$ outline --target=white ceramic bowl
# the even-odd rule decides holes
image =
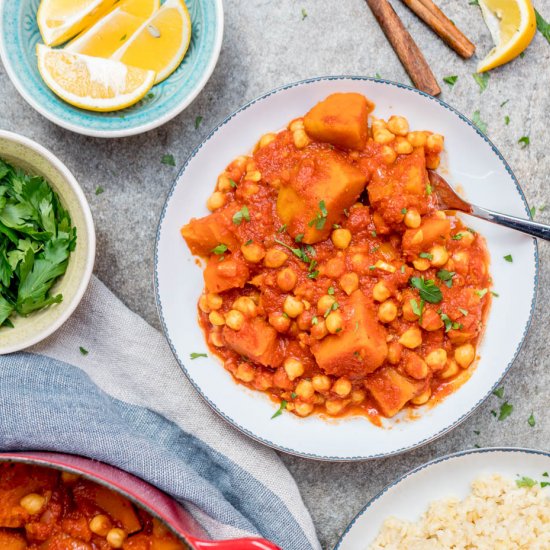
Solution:
[[[498,474],[510,479],[526,476],[538,481],[548,481],[542,474],[550,470],[550,453],[526,449],[506,448],[487,448],[464,451],[437,459],[423,465],[408,473],[387,487],[367,504],[348,526],[334,550],[366,550],[376,538],[384,520],[391,516],[408,521],[417,521],[432,501],[455,497],[463,500],[471,491],[471,483],[478,478]]]
[[[53,154],[37,143],[23,136],[5,131],[0,131],[0,159],[29,173],[43,176],[60,198],[63,205],[69,212],[73,224],[77,229],[77,242],[75,250],[71,254],[66,272],[57,282],[50,292],[63,294],[63,302],[38,311],[24,318],[18,316],[13,319],[15,328],[0,328],[0,355],[14,352],[34,345],[53,333],[69,318],[79,303],[88,285],[92,273],[95,256],[95,230],[89,205],[81,188],[68,168]]]
[[[329,460],[361,460],[399,453],[428,442],[450,430],[466,418],[495,388],[515,359],[530,323],[535,299],[538,267],[537,246],[535,240],[519,233],[468,217],[467,224],[486,238],[492,260],[491,267],[495,290],[501,296],[494,299],[485,334],[479,349],[481,359],[470,380],[436,407],[422,411],[418,420],[408,421],[400,417],[384,422],[385,429],[377,428],[364,418],[356,417],[327,421],[314,416],[303,419],[287,413],[271,421],[276,406],[265,395],[237,385],[215,357],[190,361],[190,352],[206,352],[207,347],[196,319],[196,304],[203,287],[202,271],[179,234],[180,227],[192,218],[207,215],[206,200],[213,190],[218,175],[233,158],[249,151],[263,133],[283,128],[291,119],[303,115],[317,102],[336,91],[361,92],[376,103],[375,116],[386,118],[396,113],[408,117],[412,129],[428,129],[445,135],[449,182],[460,184],[471,202],[513,215],[528,217],[528,208],[523,194],[509,167],[494,146],[467,118],[439,100],[401,84],[359,77],[329,77],[305,81],[283,87],[253,101],[232,115],[212,132],[187,161],[170,192],[159,223],[155,262],[156,291],[159,313],[166,336],[180,365],[199,392],[216,411],[236,427],[257,440],[280,450],[306,457]],[[506,262],[502,257],[512,253],[513,263]]]

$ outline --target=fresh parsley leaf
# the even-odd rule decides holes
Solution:
[[[327,294],[332,295],[334,295],[335,291],[335,290],[333,286],[330,286],[327,291]]]
[[[529,417],[527,422],[530,427],[534,427],[536,423],[534,415],[534,413],[531,413],[530,417]]]
[[[441,302],[442,298],[442,293],[438,286],[436,285],[434,280],[425,280],[424,277],[411,277],[410,282],[411,286],[419,290],[420,297],[427,302],[432,303],[437,303]]]
[[[546,40],[550,43],[550,23],[546,22],[539,12],[535,8],[535,12],[537,28]]]
[[[456,83],[458,79],[458,76],[456,75],[452,75],[454,76],[448,76],[443,78],[443,81],[447,84],[452,88]]]
[[[301,243],[305,235],[304,233],[298,233],[295,238],[295,242],[300,243]]]
[[[230,185],[233,188],[237,188],[237,184],[233,179],[229,179]]]
[[[540,482],[541,489],[542,488],[546,487],[550,485],[550,482],[547,482],[544,481]]]
[[[192,352],[190,355],[190,359],[193,360],[199,358],[206,358],[209,356],[205,353],[200,353]]]
[[[514,408],[512,404],[510,404],[506,401],[500,406],[500,410],[498,418],[499,421],[502,421],[509,417],[513,411],[513,407]]]
[[[287,227],[287,225],[285,224],[283,225],[278,229],[278,233],[282,233],[286,231]]]
[[[426,194],[429,196],[433,195],[432,194],[432,187],[430,183],[426,183],[426,188],[425,186]]]
[[[172,154],[166,154],[162,156],[161,163],[170,166],[175,167],[176,165],[174,157]]]
[[[436,275],[439,279],[443,281],[448,288],[451,288],[453,283],[452,279],[456,273],[446,270],[443,269],[438,271]]]
[[[280,406],[278,410],[272,415],[271,419],[274,419],[282,415],[282,412],[286,409],[288,404],[286,400],[282,400],[280,404]]]
[[[472,116],[472,121],[475,126],[484,134],[486,134],[488,129],[488,125],[482,120],[480,114],[480,110],[475,110]]]
[[[104,193],[104,188],[100,186],[98,186],[95,191],[95,194],[96,196],[101,194]]]
[[[462,233],[459,232],[454,235],[451,236],[451,239],[454,240],[461,240],[463,237]]]
[[[501,108],[507,104],[510,100],[508,99],[506,100],[500,104],[500,106]]]
[[[421,252],[419,255],[420,258],[431,260],[433,259],[433,255],[429,253],[425,252]]]
[[[211,250],[211,253],[218,255],[221,255],[225,253],[228,249],[228,247],[224,244],[223,243],[218,245]]]
[[[491,291],[491,294],[495,297],[499,297],[499,294],[493,291]]]
[[[441,314],[440,315],[442,321],[443,321],[445,328],[445,332],[448,333],[451,329],[457,330],[461,328],[461,324],[452,321],[447,314],[443,313]]]
[[[402,207],[401,212],[403,215],[407,214],[407,210],[408,212],[407,208],[403,208]]]
[[[475,289],[475,293],[481,298],[482,298],[487,294],[488,290],[488,289],[484,288],[486,289],[476,290]]]
[[[475,6],[479,6],[479,1],[477,0],[470,0],[469,5]]]
[[[504,395],[504,387],[500,387],[496,389],[495,389],[492,393],[500,399],[502,399]]]
[[[254,240],[250,239],[248,240],[243,244],[246,246],[248,246],[254,242],[252,241]]]
[[[339,307],[339,303],[335,301],[330,307],[328,307],[323,316],[325,317],[323,318],[327,318],[329,314],[333,311],[337,310]]]
[[[544,477],[549,477],[550,475],[548,472],[545,472],[541,475]]]
[[[201,116],[197,116],[195,119],[195,124],[194,122],[195,129],[198,129],[200,126],[203,120],[203,117]]]
[[[510,263],[514,262],[513,261],[513,258],[511,254],[508,254],[503,257],[505,261],[509,262]]]
[[[479,430],[475,430],[472,432],[476,435],[480,435],[480,431]]]
[[[293,392],[291,394],[291,398],[294,399],[296,399],[297,395],[297,393]]]
[[[327,219],[328,213],[324,199],[319,202],[319,211],[314,219],[310,221],[308,225],[311,227],[314,226],[318,230],[322,230],[324,227]]]
[[[534,206],[530,208],[530,212],[531,218],[534,218],[536,214],[536,206],[535,208]]]
[[[518,141],[518,145],[519,144],[523,147],[521,148],[526,148],[530,143],[530,138],[527,136],[522,136]]]
[[[488,85],[490,77],[490,73],[484,72],[486,73],[473,73],[472,75],[474,79],[479,86],[480,90],[480,93],[483,93],[486,89]]]
[[[83,347],[81,346],[80,345],[79,350],[81,354],[81,355],[85,356],[89,354],[89,351]]]
[[[507,115],[504,117],[505,125],[509,125],[510,121],[510,117]]]
[[[244,220],[248,222],[250,222],[250,216],[248,208],[245,204],[239,211],[234,214],[232,220],[235,225],[241,225],[242,221]]]
[[[413,313],[419,317],[419,321],[421,321],[424,309],[425,303],[423,299],[420,300],[420,304],[414,299],[410,299],[410,303]]]
[[[302,8],[301,10],[302,20],[303,20],[308,17],[308,14],[305,8]]]
[[[529,477],[525,476],[524,476],[517,480],[516,479],[516,484],[518,488],[522,488],[525,487],[530,488],[536,485],[537,483],[538,482]]]

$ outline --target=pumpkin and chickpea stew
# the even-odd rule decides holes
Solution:
[[[5,550],[108,550],[116,549],[131,550],[183,550],[187,548],[164,524],[143,510],[134,506],[129,500],[105,487],[72,473],[18,462],[2,462],[0,466],[0,549]]]
[[[285,409],[303,417],[319,412],[333,416],[361,414],[380,424],[380,417],[392,417],[403,409],[436,402],[466,381],[475,362],[477,345],[490,302],[488,256],[483,238],[450,213],[438,211],[428,180],[427,169],[437,169],[444,144],[443,136],[426,131],[410,131],[407,119],[393,115],[386,122],[371,115],[375,105],[358,93],[336,93],[317,104],[302,118],[294,119],[283,131],[263,135],[251,156],[238,156],[218,178],[216,190],[206,202],[212,214],[191,221],[180,230],[192,253],[207,259],[204,271],[205,288],[198,305],[200,322],[210,347],[237,381],[267,394]]]

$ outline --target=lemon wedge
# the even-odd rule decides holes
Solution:
[[[108,58],[128,40],[134,33],[159,7],[159,0],[124,0],[111,11],[69,43],[65,48],[66,50],[96,57]]]
[[[155,80],[155,72],[132,67],[118,61],[98,58],[51,48],[41,44],[37,44],[38,69],[45,82],[54,93],[72,105],[88,110],[99,111],[116,111],[132,105],[144,97],[153,85]]]
[[[118,60],[133,66],[155,71],[157,75],[156,83],[163,81],[179,66],[187,51],[191,37],[191,20],[187,9],[183,0],[167,0],[135,33],[132,37],[113,54],[112,59]]]
[[[478,64],[477,72],[484,72],[511,61],[526,49],[532,40],[536,32],[536,21],[534,9],[530,0],[478,0],[485,21],[491,33],[495,46],[483,60]]]
[[[41,0],[37,13],[37,22],[42,38],[47,45],[53,46],[61,44],[77,35],[81,31],[93,24],[112,8],[118,0]]]

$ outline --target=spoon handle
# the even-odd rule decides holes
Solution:
[[[472,205],[472,209],[470,214],[476,217],[519,231],[547,241],[550,240],[550,225],[548,225],[496,212],[477,206]]]

